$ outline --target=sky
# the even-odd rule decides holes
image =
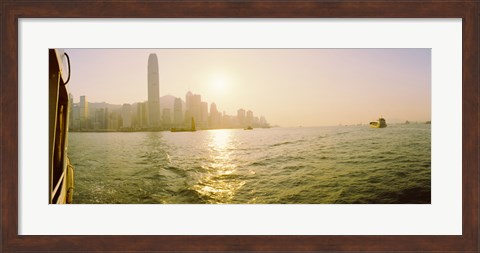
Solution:
[[[431,120],[431,49],[425,49],[64,49],[71,59],[71,79],[67,86],[76,103],[82,95],[87,96],[88,102],[104,102],[115,104],[142,102],[147,100],[147,66],[149,53],[156,53],[159,65],[160,96],[169,95],[180,97],[185,101],[185,94],[189,91],[202,96],[202,101],[216,104],[219,111],[235,116],[238,109],[252,110],[255,116],[264,116],[270,124],[284,126],[318,126],[367,123],[383,116],[388,123],[411,121],[424,121]]]

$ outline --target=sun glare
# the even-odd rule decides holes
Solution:
[[[225,80],[221,79],[217,79],[219,80],[216,80],[214,84],[216,89],[224,89],[226,84],[225,85]]]
[[[228,87],[228,83],[227,79],[223,76],[218,76],[213,79],[212,84],[213,91],[216,93],[222,93],[226,92]]]

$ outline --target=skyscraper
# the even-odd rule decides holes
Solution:
[[[174,109],[173,107],[174,115],[174,122],[176,125],[180,125],[181,124],[183,120],[182,113],[182,100],[179,98],[175,98],[174,103]]]
[[[254,122],[253,112],[250,110],[248,110],[246,114],[246,125],[248,126],[252,126],[253,124],[253,120]]]
[[[221,126],[221,114],[219,113],[215,103],[211,103],[210,109],[209,126],[211,128],[217,128]]]
[[[190,124],[191,120],[192,116],[193,118],[192,107],[192,102],[193,96],[192,92],[188,91],[186,94],[186,104],[185,119],[184,117],[185,124]]]
[[[193,93],[190,91],[189,90],[186,94],[186,109],[189,110],[190,110],[191,106],[191,100],[193,97]]]
[[[161,124],[165,125],[163,126],[171,124],[171,113],[170,108],[164,108],[162,112],[162,117],[163,123]]]
[[[208,103],[206,102],[201,102],[200,105],[201,105],[200,110],[200,116],[201,124],[204,128],[205,127],[208,125]]]
[[[201,96],[198,94],[193,94],[189,91],[186,95],[186,108],[185,119],[185,123],[190,124],[191,118],[193,117],[197,125],[200,126],[204,127],[202,119],[202,105]],[[207,105],[207,115],[208,113],[208,103]]]
[[[74,124],[72,123],[74,122],[73,119],[73,107],[74,105],[73,100],[73,96],[70,92],[69,95],[69,101],[68,108],[69,124],[69,129],[72,129]]]
[[[197,94],[194,94],[191,100],[191,111],[195,121],[196,122],[200,123],[202,119],[201,115],[201,111],[202,105],[201,106],[202,101],[201,100],[201,95]]]
[[[106,129],[107,127],[105,123],[106,116],[105,113],[106,108],[98,108],[100,109],[95,109],[94,127],[94,129]]]
[[[137,105],[137,127],[141,128],[145,128],[148,127],[148,105],[147,107],[148,102],[139,102]]]
[[[79,108],[80,114],[79,112],[80,123],[80,127],[81,129],[85,129],[88,128],[88,121],[89,115],[88,108],[88,104],[86,96],[80,96],[80,101]]]
[[[241,127],[245,127],[245,110],[243,109],[239,109],[237,112],[237,124]]]
[[[157,55],[153,53],[149,55],[148,62],[148,107],[149,119],[148,121],[151,127],[155,127],[159,126],[160,122],[160,115],[159,92],[159,83],[158,62]]]
[[[129,104],[123,104],[122,110],[123,128],[130,128],[132,126],[131,123],[131,113],[132,115],[131,109],[131,105]]]

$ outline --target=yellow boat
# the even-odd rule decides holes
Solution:
[[[379,121],[370,122],[370,127],[373,128],[383,128],[387,127],[387,125],[385,119],[382,117],[381,117],[377,120]]]

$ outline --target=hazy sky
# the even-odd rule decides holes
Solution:
[[[160,96],[171,95],[185,99],[185,95],[189,90],[202,96],[202,100],[210,103],[215,102],[219,111],[232,115],[240,108],[253,111],[255,116],[264,115],[269,123],[284,126],[311,126],[368,123],[383,115],[388,122],[403,121],[425,121],[431,119],[431,49],[425,49],[66,49],[71,61],[72,74],[68,89],[73,94],[75,103],[79,101],[79,96],[86,95],[89,102],[105,102],[113,104],[133,103],[147,100],[147,62],[150,53],[156,53],[159,60]]]

